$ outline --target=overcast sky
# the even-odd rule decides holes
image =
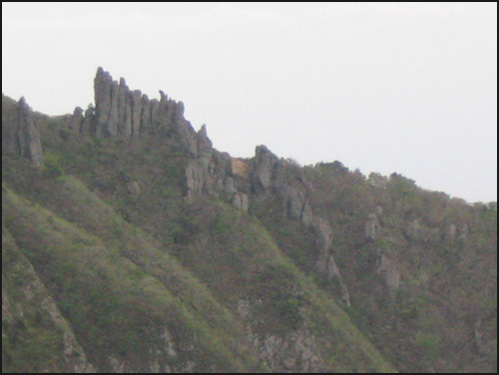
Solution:
[[[351,169],[359,168],[366,176],[373,171],[386,175],[397,172],[416,181],[423,188],[444,192],[471,201],[497,201],[497,3],[375,3],[359,4],[325,3],[289,4],[221,3],[205,4],[137,3],[2,3],[2,92],[15,99],[25,96],[28,103],[35,110],[52,115],[72,112],[75,106],[85,107],[93,101],[93,78],[99,65],[110,72],[115,81],[124,76],[130,89],[139,89],[150,97],[159,98],[158,90],[163,90],[170,97],[185,104],[185,115],[197,131],[204,123],[215,147],[234,156],[252,157],[256,145],[264,144],[278,156],[294,159],[303,165],[338,160]]]

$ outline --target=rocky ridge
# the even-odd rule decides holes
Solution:
[[[85,112],[81,107],[76,107],[72,115],[67,118],[67,125],[69,130],[82,136],[101,138],[116,138],[131,144],[138,142],[150,135],[163,137],[165,141],[169,139],[176,143],[189,158],[185,171],[185,200],[190,201],[201,195],[213,195],[233,204],[236,208],[244,212],[250,208],[252,199],[264,199],[271,195],[279,197],[283,202],[283,214],[314,233],[316,246],[320,254],[315,267],[329,282],[336,280],[340,286],[343,302],[350,305],[348,289],[332,253],[333,231],[330,224],[326,219],[316,216],[307,198],[307,191],[311,186],[303,177],[295,183],[286,182],[284,167],[287,161],[279,158],[264,145],[256,146],[254,157],[250,160],[234,159],[228,154],[214,149],[204,124],[197,133],[184,116],[184,104],[171,99],[160,89],[160,99],[151,99],[139,90],[130,90],[124,78],[115,81],[109,73],[99,66],[94,80],[95,106],[90,104]],[[43,166],[43,153],[39,130],[32,110],[23,96],[16,104],[16,110],[5,114],[7,121],[3,122],[2,147],[8,155],[30,159],[34,165]],[[378,273],[382,275],[391,293],[397,290],[400,284],[400,273],[395,263],[385,254],[378,254]],[[409,222],[404,234],[410,241],[421,241],[440,237],[439,233],[431,233],[416,220]],[[373,242],[381,233],[381,225],[376,213],[369,213],[365,225],[365,239]],[[451,222],[443,235],[448,242],[466,239],[468,229],[466,223],[458,225]],[[140,194],[140,182],[129,181],[126,190],[132,195]],[[235,163],[244,173],[232,170]]]
[[[160,99],[151,99],[140,91],[129,89],[124,78],[115,81],[110,74],[99,67],[94,80],[95,106],[89,105],[85,112],[81,107],[76,107],[73,113],[67,120],[67,126],[69,131],[85,136],[100,138],[116,138],[131,144],[138,142],[151,135],[163,137],[165,141],[172,140],[188,155],[189,161],[185,168],[185,200],[190,201],[201,195],[214,195],[231,203],[238,209],[245,212],[249,209],[252,199],[263,199],[271,194],[280,197],[284,203],[283,211],[286,216],[296,221],[313,232],[320,255],[316,262],[317,270],[329,281],[336,279],[341,287],[343,302],[350,304],[348,289],[342,278],[340,270],[331,251],[333,240],[333,231],[327,220],[313,215],[313,211],[301,187],[309,188],[303,177],[299,187],[286,181],[284,173],[285,160],[279,158],[264,145],[256,146],[255,155],[250,161],[238,161],[244,165],[245,172],[244,176],[233,172],[233,158],[227,153],[214,149],[204,124],[197,133],[190,123],[184,117],[184,104],[169,98],[164,92],[160,91]],[[10,153],[28,158],[36,165],[43,165],[43,156],[39,133],[35,123],[32,119],[32,112],[22,97],[17,106],[16,128],[8,127],[3,142]],[[128,193],[137,195],[140,191],[139,183],[132,181],[127,184]]]
[[[176,102],[169,98],[161,91],[161,100],[150,99],[145,95],[140,96],[140,91],[130,91],[122,78],[119,83],[112,80],[110,74],[99,68],[95,80],[95,110],[90,115],[90,119],[85,118],[89,115],[82,116],[82,108],[77,108],[69,123],[72,130],[98,137],[115,137],[128,142],[137,142],[149,133],[163,129],[166,137],[173,137],[190,157],[185,169],[185,200],[191,201],[202,195],[216,196],[228,202],[241,211],[248,211],[252,199],[263,200],[273,195],[284,201],[283,214],[314,233],[315,243],[320,255],[316,262],[316,268],[328,282],[336,281],[340,285],[341,299],[346,305],[350,306],[350,298],[347,286],[332,253],[333,231],[326,219],[315,216],[303,190],[308,185],[304,178],[296,186],[285,179],[285,167],[286,161],[277,157],[265,145],[256,146],[254,158],[246,161],[239,160],[239,167],[245,171],[243,175],[233,172],[234,159],[228,154],[214,149],[204,124],[197,133],[183,115],[184,109],[182,102]],[[267,337],[268,340],[282,340],[281,347],[294,346],[295,337],[292,335],[287,338],[277,338]],[[262,349],[262,358],[268,359],[276,355],[269,353],[276,350],[265,345]],[[91,129],[85,129],[86,124],[93,124]],[[321,366],[310,365],[315,371]]]
[[[269,212],[269,222],[261,221],[273,235],[274,227],[268,225],[278,214],[282,215],[274,222],[286,229],[277,235],[303,238],[304,242],[296,242],[308,260],[299,264],[309,271],[314,268],[320,276],[321,286],[334,287],[334,296],[340,296],[345,305],[353,304],[352,310],[366,307],[361,300],[369,300],[370,296],[356,283],[357,271],[368,274],[375,296],[382,296],[383,308],[395,309],[413,303],[410,296],[421,285],[436,293],[432,266],[435,261],[433,248],[440,249],[445,260],[456,261],[450,254],[458,254],[470,242],[476,241],[478,226],[466,210],[450,215],[441,209],[429,216],[422,210],[414,210],[410,198],[425,197],[400,176],[369,178],[372,191],[364,185],[353,203],[341,190],[346,185],[342,178],[351,178],[347,170],[341,175],[342,164],[329,163],[336,171],[325,184],[308,167],[300,168],[290,161],[278,157],[263,145],[256,147],[255,156],[249,159],[234,158],[213,148],[204,124],[197,133],[183,115],[183,103],[171,100],[160,90],[160,99],[150,99],[137,90],[130,90],[123,79],[114,82],[110,74],[99,68],[95,80],[95,105],[90,105],[85,111],[78,106],[72,115],[41,121],[40,114],[32,111],[23,99],[9,104],[3,114],[3,151],[14,158],[26,158],[37,167],[29,169],[41,175],[50,170],[55,154],[50,142],[68,141],[63,157],[72,156],[70,147],[85,137],[81,145],[92,145],[95,155],[117,145],[122,152],[139,144],[140,150],[150,148],[149,139],[155,138],[154,147],[165,147],[165,155],[173,155],[175,160],[175,183],[175,199],[183,195],[188,207],[223,201],[244,212],[250,210],[251,216],[239,214],[225,207],[233,220],[261,218]],[[254,316],[243,311],[259,311],[258,298],[241,298],[241,317],[248,316],[242,327],[260,360],[275,371],[328,371],[318,348],[324,344],[316,340],[316,328],[305,325],[282,332],[251,331],[250,319]],[[113,194],[142,204],[140,198],[148,195],[149,183],[143,174],[127,175],[119,160],[110,166],[119,171],[122,184]],[[472,339],[473,350],[482,355],[494,352],[487,315],[481,314],[472,317],[472,330],[461,329],[461,337],[467,332]],[[85,358],[72,362],[81,350],[69,332],[63,339],[65,364],[81,371],[91,371],[92,367]],[[179,354],[177,341],[168,330],[161,337],[165,350],[151,354],[150,371],[161,371],[164,352],[173,358]],[[12,323],[22,315],[14,304],[13,292],[3,288],[3,317]],[[407,196],[402,204],[397,200],[377,199],[377,195],[393,192],[395,183]],[[43,310],[63,329],[65,325],[57,316],[54,303],[42,303]],[[131,366],[117,356],[109,359],[114,372],[131,370]],[[199,251],[186,256],[195,258],[210,247],[205,247],[207,237],[199,237]],[[351,221],[345,231],[340,215],[329,214],[329,208],[345,214]],[[389,317],[384,323],[396,330],[403,325]],[[415,337],[424,345],[431,344],[431,330],[428,336]],[[413,319],[413,309],[403,309],[402,319]],[[346,248],[342,235],[353,233],[350,246]],[[219,226],[220,232],[234,239],[234,231],[222,232],[231,226]],[[114,138],[118,142],[100,142],[87,138]],[[197,368],[190,362],[184,362],[182,372]],[[287,307],[296,308],[295,300],[291,298]],[[180,241],[178,248],[186,249],[189,244]],[[45,131],[55,123],[57,131]],[[128,221],[123,212],[119,211],[117,216]],[[45,168],[42,146],[46,147]],[[480,263],[474,262],[472,267],[481,267]],[[351,303],[347,283],[352,294]],[[190,235],[195,238],[195,227]],[[140,153],[128,153],[134,157]],[[311,246],[303,245],[306,240]]]
[[[261,145],[256,147],[255,156],[252,160],[249,174],[251,183],[251,189],[253,196],[263,198],[270,194],[274,194],[280,197],[284,203],[284,211],[287,217],[298,222],[306,228],[313,231],[315,238],[316,245],[320,255],[316,262],[316,268],[330,283],[334,278],[338,281],[341,290],[342,300],[346,305],[350,305],[350,299],[347,286],[343,280],[341,273],[332,253],[333,235],[333,231],[329,222],[325,219],[314,215],[311,207],[304,193],[298,187],[293,185],[286,181],[285,177],[284,166],[286,161],[280,159],[269,150],[266,146]],[[302,175],[299,180],[304,187],[310,187]]]

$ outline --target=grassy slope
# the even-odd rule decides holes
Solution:
[[[143,370],[145,362],[182,371],[193,354],[187,350],[194,342],[199,369],[246,370],[263,371],[267,369],[257,358],[254,338],[261,342],[270,336],[288,338],[304,327],[316,336],[317,348],[330,372],[388,372],[393,370],[377,349],[404,371],[423,371],[431,367],[444,371],[474,371],[495,367],[488,356],[446,345],[460,335],[468,335],[474,319],[473,306],[479,306],[487,341],[493,346],[494,319],[488,317],[497,305],[492,284],[497,275],[490,271],[490,264],[497,264],[497,217],[450,201],[444,194],[422,192],[405,179],[394,179],[386,189],[373,188],[361,175],[320,167],[302,169],[307,179],[313,182],[314,189],[307,193],[316,215],[328,218],[335,230],[334,254],[348,285],[354,306],[347,313],[334,302],[335,295],[314,271],[316,251],[310,231],[283,217],[280,201],[252,205],[250,215],[241,214],[225,203],[205,197],[191,203],[184,202],[184,169],[188,160],[176,146],[156,138],[130,145],[114,140],[85,139],[67,132],[62,117],[41,120],[46,169],[33,168],[25,160],[2,160],[3,178],[10,189],[1,195],[7,202],[3,221],[21,253],[33,265],[90,358],[101,369],[110,369],[109,356],[126,361],[131,368]],[[409,220],[419,219],[425,227],[442,231],[451,221],[474,223],[467,243],[452,247],[438,241],[408,241],[403,234]],[[387,295],[373,262],[379,252],[389,255],[404,272],[403,284],[394,303]],[[383,237],[370,244],[362,240],[366,214],[383,207]],[[166,329],[175,342],[180,342],[175,358],[162,354],[159,360],[148,350],[161,344],[160,330]],[[460,326],[451,326],[445,308],[457,312]],[[240,314],[240,302],[249,303],[249,314]],[[133,181],[141,190],[131,195],[127,186]],[[438,305],[442,294],[447,295],[444,310]],[[292,181],[297,169],[295,165],[289,173]]]
[[[194,346],[199,370],[221,369],[227,371],[240,371],[246,368],[256,368],[254,358],[236,344],[241,337],[229,317],[196,281],[167,258],[132,231],[115,227],[113,237],[117,242],[112,246],[105,230],[96,235],[90,233],[75,223],[70,223],[38,205],[28,202],[4,188],[3,195],[3,216],[6,227],[10,230],[23,252],[34,265],[41,279],[54,296],[61,311],[70,322],[79,340],[92,361],[104,369],[108,368],[109,355],[127,361],[134,368],[146,371],[144,358],[154,361],[148,348],[160,344],[160,334],[167,330],[178,342],[187,347]],[[134,249],[144,254],[144,268],[151,259],[145,259],[157,253],[155,260],[162,272],[169,275],[169,280],[175,284],[177,297],[171,292],[165,282],[154,276],[155,270],[147,272],[122,255],[124,241],[135,238],[144,247]],[[192,355],[177,348],[179,355],[175,358],[168,358],[164,364],[179,369]]]
[[[135,348],[145,334],[154,341],[150,331],[143,331],[142,326],[158,327],[164,325],[174,332],[180,329],[179,338],[191,330],[202,332],[188,335],[202,337],[208,342],[214,341],[217,345],[199,344],[204,348],[217,347],[217,355],[205,361],[206,365],[215,361],[217,368],[265,370],[265,366],[256,362],[244,335],[244,323],[233,318],[235,303],[243,287],[246,298],[253,299],[267,292],[266,288],[279,289],[282,285],[269,286],[261,275],[273,274],[272,282],[281,283],[277,271],[287,275],[287,283],[296,285],[294,294],[276,304],[272,298],[266,298],[267,307],[258,312],[264,324],[253,327],[258,331],[290,332],[294,328],[297,306],[285,304],[296,295],[308,305],[304,318],[321,339],[320,347],[329,368],[341,371],[369,370],[384,371],[391,369],[354,327],[343,312],[332,302],[322,301],[315,287],[281,255],[273,240],[259,224],[247,216],[241,216],[230,207],[218,203],[200,202],[183,209],[176,220],[186,220],[198,228],[199,238],[193,237],[194,242],[171,249],[202,283],[179,265],[162,246],[166,240],[149,236],[141,229],[127,222],[76,178],[68,176],[54,177],[34,169],[29,177],[32,184],[23,184],[23,175],[16,175],[16,186],[27,196],[41,203],[50,210],[24,200],[8,190],[4,191],[4,220],[50,290],[58,295],[57,301],[63,313],[75,328],[75,333],[91,360],[102,368],[109,368],[108,360],[101,353],[128,360],[139,367],[138,353],[145,354],[146,348]],[[161,315],[171,316],[167,323],[160,320]],[[127,338],[121,337],[125,326],[129,332]],[[133,306],[132,311],[122,311],[127,304]],[[93,309],[83,308],[83,304],[93,305]],[[206,348],[208,358],[214,354]],[[149,304],[156,306],[151,312]],[[183,328],[178,322],[186,322]],[[89,290],[96,291],[88,296]]]
[[[123,345],[120,328],[111,329],[102,345],[106,350],[87,342],[100,343],[96,336],[101,329],[109,330],[104,322],[98,322],[93,326],[86,321],[102,318],[109,322],[121,321],[121,327],[128,327],[130,320],[118,315],[105,317],[113,308],[107,304],[122,306],[138,298],[144,306],[137,311],[133,321],[137,330],[129,340],[133,342],[144,334],[137,322],[154,325],[154,317],[142,316],[148,304],[160,305],[172,300],[177,302],[156,308],[156,318],[173,307],[188,309],[194,325],[201,325],[200,332],[211,329],[220,353],[229,350],[218,342],[223,340],[233,352],[221,360],[224,366],[244,366],[238,368],[265,369],[247,354],[248,347],[241,322],[235,321],[231,314],[237,298],[254,299],[266,292],[266,288],[278,289],[287,285],[269,286],[262,276],[271,273],[273,282],[281,283],[277,272],[282,272],[288,277],[287,284],[296,284],[294,292],[307,307],[305,315],[312,329],[322,337],[321,349],[333,348],[332,342],[337,341],[331,353],[323,353],[329,367],[338,371],[369,370],[385,371],[391,369],[355,328],[341,310],[324,296],[318,297],[316,288],[282,256],[272,239],[258,223],[223,204],[200,202],[190,207],[188,220],[199,225],[199,237],[191,244],[178,247],[177,254],[182,262],[208,286],[209,291],[176,262],[161,245],[161,241],[148,236],[139,228],[128,223],[74,177],[64,176],[53,179],[40,176],[35,190],[37,199],[53,211],[47,211],[39,205],[32,206],[5,189],[4,219],[30,256],[33,263],[40,266],[42,275],[48,272],[46,283],[57,290],[62,311],[72,319],[76,319],[77,335],[93,331],[93,336],[80,340],[90,357],[102,366],[107,361],[96,353],[108,351],[117,344]],[[277,301],[267,298],[268,305],[260,313],[260,320],[266,322],[255,329],[284,331],[293,329],[294,311],[286,311],[288,300]],[[80,299],[77,293],[86,293],[80,288],[102,291],[89,298]],[[82,302],[96,304],[97,309],[86,312],[80,312]],[[39,242],[45,244],[42,254],[33,254],[31,249]],[[125,351],[115,355],[119,358],[130,358],[131,353]],[[123,295],[124,300],[110,301],[117,295]],[[184,316],[179,321],[190,320]]]

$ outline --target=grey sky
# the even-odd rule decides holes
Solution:
[[[396,172],[413,179],[423,188],[445,192],[472,202],[497,200],[497,3],[446,3],[286,4],[222,3],[204,4],[140,3],[8,3],[2,2],[2,93],[17,99],[23,95],[33,109],[52,115],[72,112],[75,106],[86,107],[93,99],[93,80],[97,67],[102,65],[117,81],[122,75],[131,89],[139,89],[150,97],[159,97],[158,89],[185,103],[187,118],[197,130],[204,122],[216,148],[234,156],[251,157],[257,144],[264,144],[280,157],[290,157],[302,164],[339,160],[351,169],[358,168],[367,176],[372,170],[387,175]]]

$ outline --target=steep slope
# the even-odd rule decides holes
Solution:
[[[7,229],[2,226],[2,339],[9,338],[2,341],[2,367],[4,371],[21,372],[38,372],[42,370],[72,372],[95,372],[94,368],[88,361],[85,353],[77,341],[69,323],[62,315],[34,269],[18,247],[14,239]]]
[[[98,236],[91,234],[77,223],[71,223],[55,215],[50,211],[22,199],[5,188],[3,194],[3,220],[21,250],[28,258],[64,316],[68,319],[76,335],[96,368],[105,371],[183,371],[187,370],[206,371],[241,371],[245,369],[252,369],[250,357],[244,367],[238,356],[249,357],[247,347],[243,352],[237,343],[243,339],[243,332],[237,330],[228,313],[218,306],[208,292],[164,254],[153,247],[141,234],[126,226],[120,227],[119,219],[113,218],[111,209],[102,204],[101,209],[108,214],[113,235],[102,228]],[[88,202],[90,196],[79,196],[90,208],[88,212],[99,213],[98,200]],[[77,208],[81,208],[77,201],[63,200]],[[239,352],[235,357],[230,353],[234,350]],[[87,223],[83,217],[82,223]]]
[[[3,292],[3,371],[47,371],[168,372],[172,371],[291,372],[495,371],[497,364],[497,214],[495,203],[471,206],[440,193],[426,192],[406,177],[395,174],[389,177],[372,174],[368,179],[337,162],[304,167],[278,157],[264,146],[258,146],[252,159],[234,158],[213,148],[204,125],[197,133],[183,116],[183,104],[168,98],[162,91],[159,101],[128,88],[123,78],[118,82],[99,67],[94,83],[96,103],[85,111],[78,107],[72,115],[49,117],[31,111],[24,100],[2,99],[2,158]]]

